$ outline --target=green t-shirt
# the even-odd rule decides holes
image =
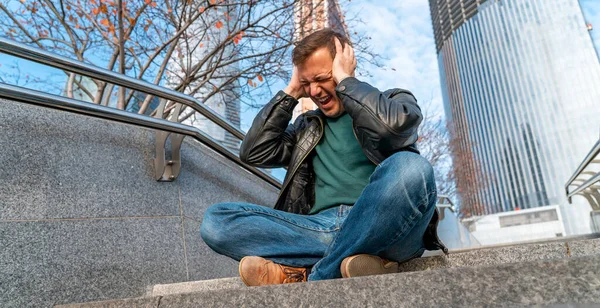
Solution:
[[[315,203],[311,210],[310,215],[325,209],[342,204],[353,206],[367,184],[371,175],[376,167],[364,154],[354,134],[352,126],[352,119],[349,114],[345,113],[337,118],[328,118],[324,127],[324,134],[319,143],[315,148],[316,154],[313,158],[313,167],[316,175],[315,192]]]

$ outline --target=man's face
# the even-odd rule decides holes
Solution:
[[[298,73],[300,82],[305,92],[325,115],[334,118],[339,117],[344,111],[343,106],[335,91],[337,84],[334,80],[332,74],[332,68],[333,60],[327,48],[325,47],[316,50],[311,56],[309,56],[303,64],[297,66]]]

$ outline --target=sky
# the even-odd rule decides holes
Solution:
[[[421,108],[431,116],[443,116],[443,113],[438,67],[428,2],[427,0],[392,0],[380,1],[354,0],[345,5],[348,17],[357,16],[364,21],[352,30],[363,33],[371,38],[370,43],[373,52],[382,56],[383,68],[371,66],[369,70],[372,76],[360,78],[381,90],[392,88],[402,88],[410,90],[415,95]]]
[[[592,24],[594,29],[590,33],[592,37],[597,53],[600,53],[600,0],[580,0],[580,4],[585,17],[587,22]]]
[[[363,64],[364,68],[369,71],[371,77],[357,76],[360,80],[367,82],[381,90],[393,88],[401,88],[410,90],[414,94],[423,110],[431,117],[443,117],[443,110],[436,53],[427,0],[387,0],[383,1],[365,0],[340,0],[341,8],[346,11],[345,16],[350,19],[357,18],[363,22],[354,22],[349,31],[355,31],[372,38],[369,42],[372,52],[382,57],[381,63],[384,67],[377,67]],[[242,129],[247,130],[258,110],[252,110],[242,107]],[[272,90],[273,94],[279,91],[275,87],[285,88],[284,83],[277,83]]]
[[[363,23],[355,23],[349,30],[358,32],[371,38],[369,43],[373,52],[381,56],[383,67],[377,67],[370,65],[363,65],[370,73],[372,77],[358,76],[358,78],[371,84],[381,90],[398,87],[410,90],[416,97],[424,113],[431,117],[439,117],[444,118],[437,59],[429,10],[428,0],[339,0],[347,18],[358,17]],[[591,33],[595,40],[596,48],[600,51],[600,0],[579,0],[587,20],[595,28]],[[246,132],[258,110],[242,106],[241,128]],[[5,68],[14,60],[10,57],[0,57],[0,63]],[[284,82],[276,82],[270,92],[274,93],[286,86]],[[25,63],[23,71],[37,71]],[[34,63],[32,66],[40,67]]]
[[[431,118],[440,118],[445,119],[440,84],[440,79],[430,14],[428,0],[339,0],[347,18],[358,17],[362,22],[349,29],[371,37],[370,44],[373,52],[380,55],[383,59],[381,68],[370,65],[364,65],[373,77],[357,76],[361,80],[367,82],[381,90],[398,87],[410,90],[415,96],[424,113]],[[580,0],[580,4],[583,10],[586,20],[594,26],[594,30],[590,32],[594,40],[596,49],[600,51],[600,0]],[[242,119],[242,129],[247,130],[258,110],[243,110]],[[283,88],[285,84],[277,83],[272,90],[273,94],[278,91],[277,87]]]
[[[429,8],[428,0],[341,0],[340,2],[347,11],[346,17],[359,16],[363,23],[350,30],[366,34],[372,38],[370,44],[374,52],[386,58],[383,62],[386,68],[371,67],[370,71],[373,77],[364,77],[363,80],[382,90],[395,87],[405,88],[413,92],[425,114],[434,118],[439,117],[444,118],[438,64]],[[594,30],[590,32],[596,46],[596,50],[600,51],[600,0],[579,0],[587,22],[594,26]]]

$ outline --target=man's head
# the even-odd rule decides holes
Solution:
[[[330,29],[322,29],[311,34],[302,39],[293,50],[292,58],[293,64],[297,67],[299,80],[305,92],[317,105],[326,116],[335,118],[341,115],[345,111],[335,91],[337,84],[333,79],[332,70],[332,65],[336,54],[335,37],[345,46],[349,43],[348,39],[342,35]]]

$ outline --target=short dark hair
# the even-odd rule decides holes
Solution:
[[[318,30],[300,40],[296,45],[292,53],[292,61],[294,65],[299,65],[304,63],[308,57],[314,53],[317,50],[323,47],[327,47],[333,60],[335,58],[336,52],[334,37],[337,37],[343,46],[347,44],[351,45],[349,39],[337,32],[328,28]]]

